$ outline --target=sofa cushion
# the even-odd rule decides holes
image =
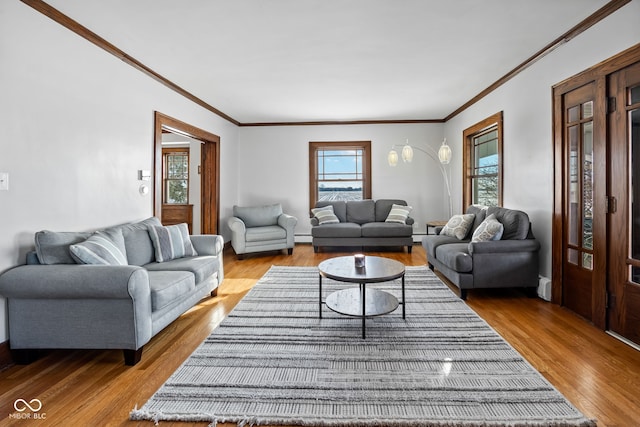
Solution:
[[[347,222],[358,224],[363,224],[373,222],[375,222],[375,202],[372,200],[358,200],[356,201],[348,201],[346,204],[347,218]]]
[[[493,214],[496,218],[504,227],[504,231],[502,236],[502,240],[520,239],[526,239],[529,233],[530,223],[528,215],[524,212],[517,210],[508,209],[499,207],[490,207],[487,211],[487,215]]]
[[[286,230],[282,227],[275,225],[270,226],[265,226],[249,228],[246,229],[245,240],[247,242],[256,242],[274,240],[282,239],[286,239],[287,235]]]
[[[105,265],[128,265],[123,235],[121,229],[114,229],[107,231],[98,231],[83,242],[70,245],[69,249],[72,257],[80,264]]]
[[[121,229],[124,237],[127,258],[129,265],[134,265],[141,266],[155,261],[155,250],[148,231],[149,226],[162,226],[160,220],[156,217],[151,217],[141,221],[119,225],[111,228],[116,228]]]
[[[164,227],[162,226],[153,226],[149,228],[149,233],[155,249],[156,257],[156,262],[162,262],[184,257],[196,256],[197,254],[191,242],[189,235],[187,223],[183,223]]]
[[[311,211],[314,216],[318,221],[319,225],[338,223],[340,222],[337,216],[335,215],[334,210],[332,205],[328,205],[326,206],[312,209]]]
[[[412,209],[412,206],[405,206],[394,204],[387,217],[384,222],[388,222],[406,224],[407,219]]]
[[[219,270],[220,261],[218,257],[214,256],[203,256],[202,255],[195,257],[188,257],[176,259],[160,263],[151,263],[144,266],[144,268],[151,272],[162,271],[176,271],[191,272],[195,277],[195,283],[198,284],[205,280]]]
[[[195,289],[195,279],[192,273],[185,271],[149,271],[149,280],[152,311],[155,312],[183,298],[185,294],[189,293]]]
[[[233,206],[233,216],[240,218],[245,224],[247,228],[273,225],[277,225],[278,221],[278,218],[283,212],[282,208],[280,204],[274,204],[270,205],[253,207],[247,207]]]
[[[468,251],[468,243],[453,243],[438,246],[435,251],[437,259],[447,267],[460,273],[468,273],[472,271],[473,267],[473,260]]]
[[[322,226],[312,227],[311,231],[313,237],[328,238],[342,238],[361,237],[361,226],[355,223],[343,222],[336,224],[329,224]]]
[[[495,218],[495,215],[491,214],[479,225],[473,233],[471,241],[475,243],[476,242],[483,242],[493,240],[500,240],[503,234],[504,228],[502,224]]]
[[[75,260],[73,259],[69,250],[70,245],[82,242],[89,238],[92,233],[88,232],[56,232],[45,230],[35,233],[35,244],[37,256],[40,264],[76,264]]]
[[[375,201],[375,221],[380,222],[384,222],[388,216],[394,204],[395,205],[405,206],[407,205],[406,201],[398,199],[380,199]]]
[[[412,236],[413,231],[412,226],[404,224],[389,222],[373,222],[371,223],[363,224],[361,227],[361,231],[362,237],[407,237]]]
[[[424,237],[422,243],[428,255],[435,255],[436,248],[442,245],[457,243],[461,242],[460,240],[454,237],[453,237],[440,234],[436,235],[428,235]]]
[[[464,239],[468,234],[472,227],[475,216],[474,214],[462,214],[460,215],[455,215],[450,218],[447,223],[442,229],[440,234],[456,238],[460,240]]]
[[[465,213],[468,214],[474,214],[475,216],[473,224],[471,231],[475,231],[479,225],[483,222],[487,215],[488,207],[483,205],[470,205],[467,209]]]

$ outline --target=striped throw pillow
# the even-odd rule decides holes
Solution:
[[[107,231],[97,231],[86,240],[80,243],[70,245],[69,249],[72,257],[78,264],[107,265],[128,265],[123,235],[121,229]]]
[[[412,206],[405,206],[401,205],[393,204],[388,216],[385,221],[386,222],[399,223],[406,224],[406,221],[412,209]]]
[[[320,208],[315,208],[311,210],[312,213],[318,220],[319,225],[338,223],[340,222],[336,215],[335,216],[334,210],[332,205],[328,205]]]
[[[148,230],[155,249],[156,261],[160,263],[174,259],[198,255],[190,239],[187,223],[182,223],[177,225],[165,226],[150,226]]]

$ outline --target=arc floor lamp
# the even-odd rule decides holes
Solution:
[[[452,217],[452,203],[450,183],[450,167],[445,168],[450,162],[452,157],[452,153],[451,149],[447,143],[445,138],[437,152],[429,146],[427,146],[427,150],[410,145],[407,138],[404,146],[402,146],[401,155],[403,162],[409,163],[413,160],[414,150],[417,150],[426,154],[437,163],[443,177],[447,192],[448,197],[449,217]],[[395,149],[396,147],[400,147],[400,145],[393,145],[392,148],[388,154],[388,162],[390,166],[394,167],[398,164],[399,158],[398,153]]]

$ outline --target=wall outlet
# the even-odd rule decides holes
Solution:
[[[0,172],[0,191],[8,191],[9,189],[9,175],[8,173]]]

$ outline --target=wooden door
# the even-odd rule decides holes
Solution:
[[[640,345],[640,62],[611,75],[609,80],[610,108],[608,120],[609,124],[611,163],[610,168],[610,197],[611,213],[610,217],[611,231],[609,258],[610,269],[608,286],[609,300],[607,316],[610,330]]]
[[[606,196],[606,154],[606,126],[602,118],[603,114],[599,114],[605,102],[599,98],[597,84],[592,82],[563,94],[562,104],[563,162],[563,203],[562,222],[563,226],[562,249],[562,301],[565,306],[589,320],[600,324],[598,312],[604,317],[604,304],[606,265],[606,213],[600,207],[602,198]]]

